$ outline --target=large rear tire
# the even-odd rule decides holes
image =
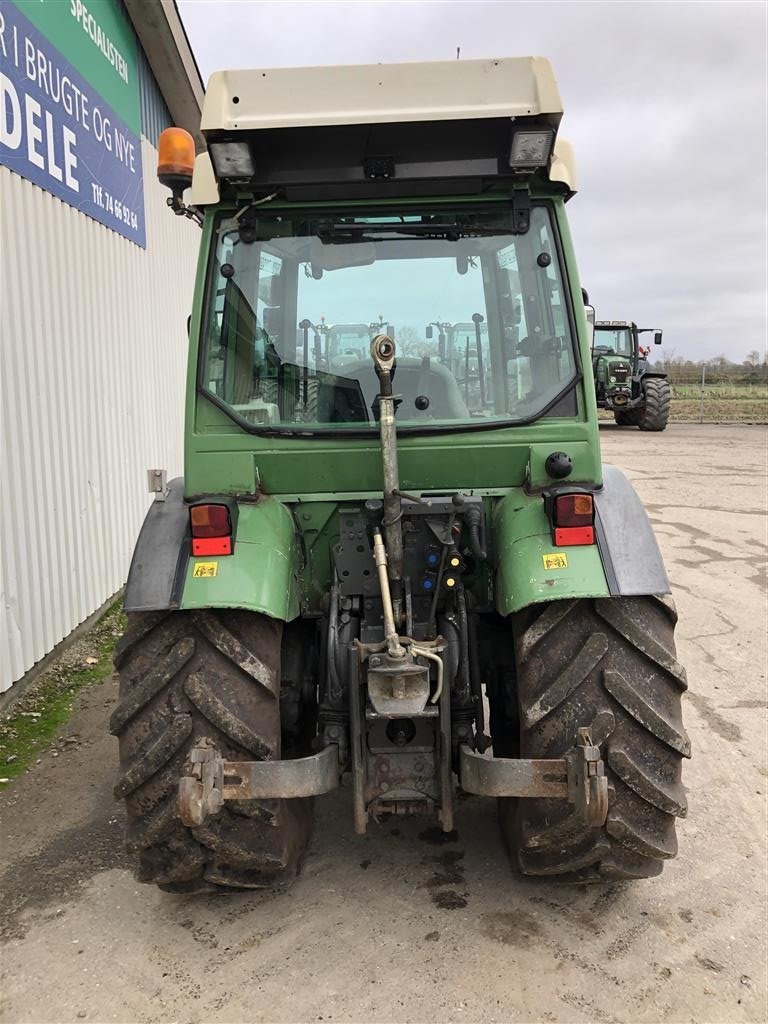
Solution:
[[[639,418],[638,425],[641,431],[652,432],[662,432],[666,427],[669,419],[671,400],[671,390],[668,380],[661,378],[644,378],[643,383],[645,401]]]
[[[280,696],[280,659],[282,624],[265,616],[241,611],[144,613],[130,615],[128,627],[114,654],[120,685],[119,703],[111,718],[111,731],[119,738],[120,774],[115,790],[116,797],[125,801],[127,816],[126,846],[136,859],[136,878],[173,892],[272,887],[288,881],[298,872],[308,841],[311,822],[311,800],[228,801],[223,810],[193,830],[182,825],[177,813],[178,784],[189,749],[207,736],[227,760],[275,759],[281,757]]]
[[[661,873],[664,860],[676,856],[675,819],[686,815],[687,803],[681,779],[682,757],[690,757],[690,743],[682,724],[681,696],[686,687],[686,673],[676,659],[673,637],[676,615],[671,599],[641,597],[561,601],[528,609],[513,617],[520,714],[520,756],[524,758],[561,758],[576,741],[578,727],[591,726],[593,742],[600,746],[609,782],[609,812],[604,827],[585,827],[565,799],[500,800],[501,823],[508,843],[523,874],[561,877],[564,881],[600,881],[649,877]]]

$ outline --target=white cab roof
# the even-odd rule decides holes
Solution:
[[[201,127],[203,132],[339,125],[488,118],[541,117],[556,128],[563,110],[558,88],[549,60],[542,57],[519,57],[480,60],[219,71],[211,76],[204,100]]]

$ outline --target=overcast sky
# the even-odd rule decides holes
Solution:
[[[580,193],[567,205],[582,279],[600,319],[633,319],[643,326],[664,328],[664,349],[695,360],[721,354],[740,362],[750,350],[766,349],[766,3],[688,3],[480,2],[353,2],[228,2],[224,0],[179,0],[178,5],[204,80],[216,69],[454,59],[459,45],[462,58],[527,55],[549,56],[558,79],[565,112],[560,132],[574,143]]]

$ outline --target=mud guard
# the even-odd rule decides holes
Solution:
[[[632,484],[619,468],[603,464],[603,488],[595,494],[595,516],[596,538],[611,596],[638,596],[670,594],[670,585],[655,535],[647,513]]]
[[[541,496],[512,491],[498,503],[494,511],[495,567],[495,602],[497,611],[504,617],[530,605],[560,599],[594,598],[667,594],[671,590],[660,552],[647,514],[631,483],[617,467],[603,465],[603,487],[595,491],[595,545],[555,548]]]
[[[183,501],[183,478],[175,478],[168,483],[168,490],[164,501],[154,501],[148,510],[133,554],[124,596],[125,611],[134,612],[178,608],[180,604],[185,570],[190,550],[188,510]]]
[[[192,557],[191,552],[188,509],[183,497],[183,479],[170,481],[166,501],[154,501],[147,514],[134,553],[125,592],[124,607],[129,612],[171,609],[237,608],[259,612],[284,621],[290,621],[298,616],[300,609],[300,594],[297,580],[300,555],[293,518],[285,505],[268,496],[239,504],[234,552],[229,556]]]

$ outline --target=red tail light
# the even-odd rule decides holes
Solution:
[[[570,493],[556,496],[554,505],[555,517],[555,525],[562,527],[589,526],[593,524],[594,513],[593,498],[591,494],[581,493]]]
[[[594,543],[594,504],[592,495],[587,493],[568,493],[555,496],[553,511],[554,542],[558,546],[589,545]]]
[[[229,508],[222,504],[201,504],[190,507],[190,523],[192,538],[192,552],[193,556],[212,555],[230,555],[232,551],[232,526]]]

